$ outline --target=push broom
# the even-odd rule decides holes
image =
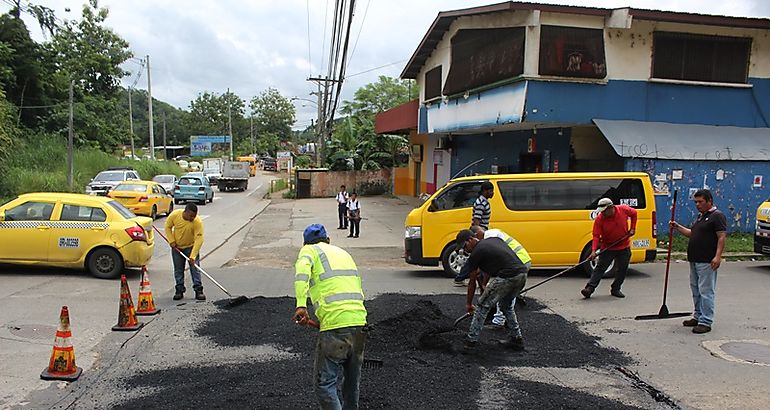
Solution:
[[[633,318],[636,320],[652,320],[682,317],[691,315],[691,312],[684,312],[670,313],[666,305],[669,274],[673,237],[673,227],[669,225],[669,231],[667,255],[664,282],[663,299],[661,307],[658,314],[644,315],[640,315]],[[670,220],[674,220],[678,193],[675,189],[673,198],[672,213]]]
[[[239,296],[235,297],[224,287],[216,280],[204,270],[199,266],[195,267],[202,273],[218,287],[226,294],[231,298],[227,305],[230,307],[235,307],[248,302],[248,298],[245,296]],[[182,251],[176,247],[172,248],[177,252],[188,262],[191,260]],[[170,246],[170,243],[166,237],[153,224],[153,228],[159,236],[160,235]]]

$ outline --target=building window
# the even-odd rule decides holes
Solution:
[[[747,79],[751,45],[751,38],[730,37],[666,32],[654,32],[654,51],[652,73],[652,77],[665,79],[730,83],[746,83]]]
[[[545,75],[565,77],[592,78],[600,79],[606,77],[606,65],[603,33],[603,29],[592,29],[543,25],[541,28],[539,70],[539,75]]]
[[[430,70],[425,73],[425,88],[424,86],[425,94],[424,99],[429,100],[441,96],[442,76],[442,66],[438,66]]]
[[[520,76],[523,72],[525,33],[525,27],[513,28],[475,29],[459,30],[451,40],[451,64],[443,91],[443,95],[451,95],[461,93],[485,85]]]

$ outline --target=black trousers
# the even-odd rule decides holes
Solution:
[[[611,263],[615,260],[616,266],[614,282],[610,285],[612,290],[620,290],[626,276],[631,256],[631,252],[630,248],[619,250],[608,250],[600,253],[598,263],[591,276],[588,285],[594,288],[598,287],[600,281],[604,273]]]
[[[348,226],[346,215],[347,213],[347,205],[338,203],[338,208],[339,228],[347,228]]]
[[[350,235],[357,236],[359,236],[360,226],[360,219],[358,218],[351,218],[350,221]]]

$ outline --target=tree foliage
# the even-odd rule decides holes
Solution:
[[[296,117],[295,108],[289,99],[281,95],[279,91],[273,88],[269,88],[253,98],[250,103],[250,107],[254,122],[254,129],[258,136],[267,133],[275,134],[282,141],[290,141],[292,136],[291,126],[295,123]]]

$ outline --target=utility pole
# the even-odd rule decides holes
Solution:
[[[135,155],[134,134],[133,123],[132,106],[131,86],[128,89],[128,94],[129,116],[130,137],[131,151],[131,159],[133,160],[136,158]]]
[[[342,81],[331,79],[328,77],[323,78],[319,77],[312,77],[307,80],[318,84],[318,113],[317,132],[316,161],[316,166],[321,167],[324,162],[324,150],[325,142],[330,131],[330,124],[327,124],[327,113],[328,107],[326,107],[327,96],[329,92],[328,89],[331,83],[340,82]]]
[[[255,142],[253,124],[253,111],[250,116],[250,137],[252,152],[252,154],[256,154]]]
[[[74,184],[74,132],[73,128],[74,106],[73,108],[74,100],[74,80],[72,80],[69,89],[69,104],[68,135],[68,143],[67,162],[68,168],[67,179],[70,190],[72,189]]]
[[[151,80],[150,59],[149,55],[146,55],[147,74],[148,90],[148,105],[149,127],[149,133],[150,155],[151,160],[155,160],[154,143],[153,115],[153,111],[151,87]]]
[[[228,87],[227,91],[228,105],[228,126],[230,141],[230,161],[234,161],[233,148],[233,138],[232,131],[231,110],[231,106],[230,95],[229,97],[230,91]]]
[[[164,160],[168,160],[167,153],[167,149],[166,128],[166,114],[165,109],[162,114],[163,124],[163,136],[164,156],[163,154]]]

